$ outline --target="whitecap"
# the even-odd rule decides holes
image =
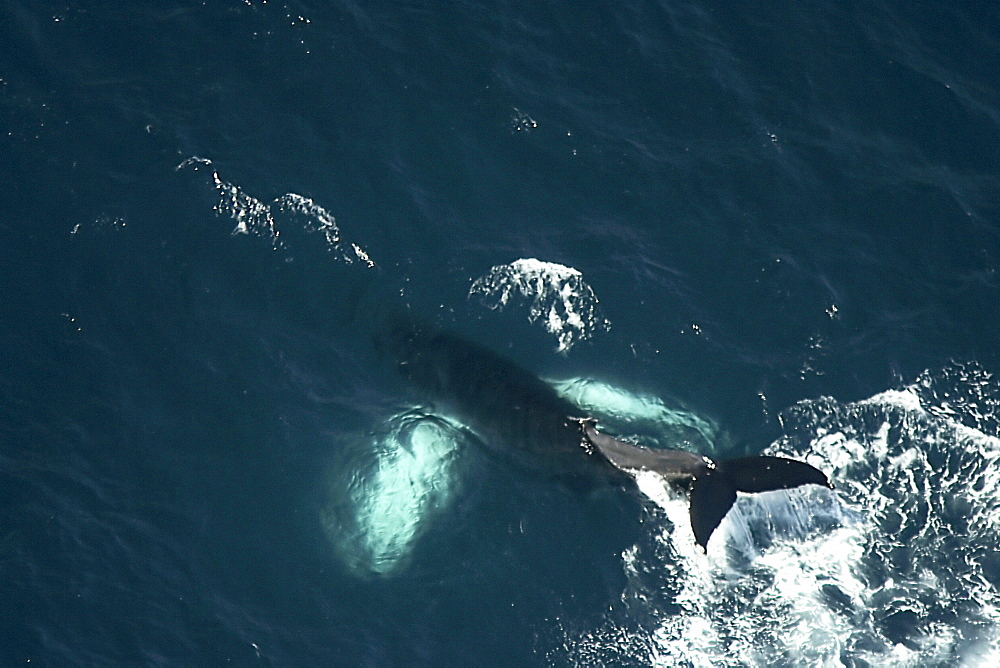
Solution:
[[[372,268],[376,264],[364,249],[354,243],[346,243],[343,239],[335,218],[331,213],[312,199],[296,193],[287,193],[268,203],[248,194],[240,187],[222,178],[210,159],[193,156],[178,165],[175,170],[209,171],[209,185],[218,197],[213,207],[217,215],[230,218],[237,223],[231,234],[255,236],[267,239],[275,249],[289,250],[284,229],[301,230],[308,234],[318,234],[327,250],[346,263],[358,261]]]
[[[530,258],[522,258],[511,263],[493,266],[487,274],[473,281],[469,293],[470,298],[476,297],[484,306],[494,310],[505,308],[513,301],[527,305],[529,322],[540,322],[545,329],[557,338],[559,352],[568,351],[575,343],[592,337],[595,332],[610,330],[610,322],[599,313],[599,301],[590,285],[585,282],[580,271],[571,267]]]

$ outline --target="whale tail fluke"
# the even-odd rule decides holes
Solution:
[[[793,488],[807,484],[816,484],[832,488],[832,484],[824,473],[806,463],[781,457],[765,456],[752,456],[721,461],[716,466],[705,471],[692,481],[690,492],[690,519],[696,542],[706,551],[709,538],[736,501],[737,492],[756,493]]]
[[[827,476],[815,467],[800,461],[774,456],[753,456],[717,461],[683,450],[651,449],[622,441],[596,430],[596,421],[591,418],[573,418],[580,426],[585,442],[595,448],[615,467],[628,471],[653,471],[669,480],[690,480],[690,519],[696,541],[706,552],[709,538],[736,501],[737,492],[756,493],[793,488],[807,484],[815,484],[833,488]]]

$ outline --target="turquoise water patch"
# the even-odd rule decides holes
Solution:
[[[659,397],[646,393],[630,391],[606,382],[584,378],[572,378],[567,380],[550,381],[558,393],[579,407],[585,412],[601,420],[603,424],[622,435],[637,434],[642,440],[644,445],[688,450],[711,455],[716,449],[720,433],[718,426],[711,421],[687,409],[671,406]]]
[[[356,468],[345,487],[341,475],[333,474],[330,482],[333,500],[323,516],[323,523],[339,555],[352,571],[361,575],[391,575],[405,566],[423,530],[451,502],[457,483],[455,464],[461,441],[466,438],[461,429],[437,417],[414,413],[406,413],[389,418],[384,430],[357,443],[360,449],[367,447],[368,453]]]

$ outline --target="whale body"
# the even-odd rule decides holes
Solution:
[[[717,461],[688,451],[646,448],[619,440],[598,430],[596,420],[580,413],[580,409],[557,393],[549,384],[497,352],[449,332],[398,315],[394,316],[376,339],[377,349],[394,362],[400,374],[429,402],[462,420],[491,452],[539,475],[562,481],[574,489],[585,490],[601,485],[635,486],[630,471],[650,471],[689,487],[691,526],[697,543],[705,550],[710,536],[736,501],[737,492],[756,493],[813,484],[834,487],[824,473],[803,462],[780,457],[756,456]]]

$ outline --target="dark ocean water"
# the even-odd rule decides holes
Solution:
[[[572,3],[510,2],[19,2],[0,1],[0,542],[0,665],[994,665],[1000,656],[1000,328],[1000,6],[987,2]],[[370,345],[386,313],[400,309],[493,347],[559,386],[596,416],[645,442],[726,456],[768,450],[807,460],[830,474],[839,488],[742,498],[704,555],[693,548],[683,495],[648,477],[638,481],[649,499],[613,489],[586,497],[486,456],[463,426],[417,402]]]

